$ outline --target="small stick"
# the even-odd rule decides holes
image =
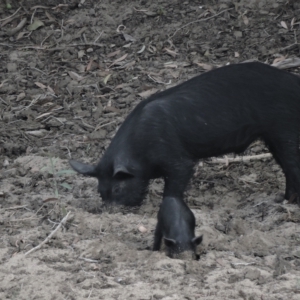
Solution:
[[[242,266],[246,266],[255,264],[255,262],[252,262],[248,263],[230,263],[235,266],[240,266],[238,265]]]
[[[33,23],[33,19],[36,12],[36,9],[35,9],[31,17],[30,25],[31,24]]]
[[[292,44],[288,46],[280,48],[279,51],[283,51],[288,50],[300,45],[300,43],[295,42],[295,43]]]
[[[269,158],[273,156],[272,155],[271,153],[266,153],[257,155],[249,156],[241,156],[233,158],[229,158],[227,157],[226,159],[222,158],[212,158],[212,162],[211,160],[210,163],[215,163],[217,164],[222,163],[226,164],[233,162],[240,162],[244,161],[257,160],[265,158]]]
[[[102,35],[104,31],[103,31],[100,33],[97,31],[99,34],[99,35],[94,41],[94,43],[96,43]]]
[[[203,22],[211,19],[225,12],[233,9],[234,8],[231,8],[223,10],[222,11],[214,15],[207,18],[195,20],[191,22],[190,22],[185,25],[181,27],[176,30],[175,31],[172,36],[169,37],[172,38],[173,38],[178,31],[194,23],[201,22]]]
[[[152,76],[148,74],[148,77],[152,80],[157,83],[168,85],[172,83],[172,82],[170,79],[169,82],[163,82],[152,77],[150,77]]]
[[[20,205],[22,206],[17,206],[5,208],[1,209],[0,211],[11,210],[23,208],[27,207],[27,205]]]
[[[40,5],[36,5],[38,6],[31,7],[30,10],[35,10],[40,8],[41,9],[51,9],[51,7],[42,6]]]
[[[9,30],[5,33],[10,36],[14,35],[16,33],[22,29],[25,25],[27,21],[27,18],[23,18],[19,24],[14,28],[15,29]]]
[[[95,131],[99,130],[99,129],[109,125],[117,122],[117,120],[113,120],[113,121],[97,126],[94,130]]]
[[[13,17],[21,8],[20,6],[15,12],[16,13],[14,13],[10,16],[3,19],[0,19],[0,21],[4,21],[8,19]]]
[[[79,257],[80,260],[83,260],[87,262],[94,263],[99,263],[99,260],[95,260],[82,257]]]
[[[64,217],[56,228],[57,229],[54,229],[46,239],[37,246],[33,248],[27,252],[25,253],[25,257],[26,256],[31,253],[39,249],[52,238],[52,237],[58,230],[61,226],[65,224],[69,216],[69,215],[71,212],[69,211],[65,217]]]
[[[19,222],[23,221],[32,220],[42,219],[44,217],[35,217],[37,218],[33,217],[27,217],[29,218],[17,219],[7,221],[9,222]]]

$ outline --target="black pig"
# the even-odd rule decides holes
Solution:
[[[203,74],[174,87],[151,96],[137,105],[120,127],[99,163],[94,166],[71,160],[70,164],[79,173],[97,178],[99,182],[98,189],[104,201],[131,206],[140,205],[144,197],[151,178],[163,177],[165,182],[164,197],[170,196],[181,198],[193,173],[193,167],[200,158],[223,155],[230,152],[241,153],[255,140],[259,138],[265,141],[274,157],[282,168],[286,178],[285,198],[289,199],[300,194],[300,167],[299,142],[300,116],[300,77],[262,63],[254,62],[222,67]]]
[[[196,258],[196,248],[202,241],[202,236],[196,237],[194,232],[195,228],[195,218],[193,213],[182,199],[171,197],[164,197],[158,213],[158,222],[155,231],[153,251],[157,251],[160,249],[162,238],[164,241],[168,256],[175,257],[185,251],[191,251],[193,258]]]

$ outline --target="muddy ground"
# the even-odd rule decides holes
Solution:
[[[197,222],[196,233],[204,235],[204,241],[199,250],[200,260],[170,259],[163,252],[153,253],[151,249],[158,208],[161,201],[163,184],[160,179],[151,184],[149,194],[140,208],[106,210],[96,190],[97,181],[69,173],[68,158],[74,158],[93,163],[97,162],[121,123],[135,105],[152,93],[163,90],[214,67],[253,59],[272,64],[275,60],[300,56],[300,6],[299,1],[278,0],[144,1],[125,0],[111,1],[57,1],[12,0],[0,3],[0,126],[0,299],[243,299],[300,299],[300,211],[298,206],[280,201],[285,185],[282,171],[272,158],[234,163],[212,163],[211,159],[200,162],[185,198],[195,214]],[[35,251],[25,255],[27,251],[40,244],[57,226],[69,211],[68,220],[47,243]],[[261,142],[255,142],[244,155],[255,155],[269,152]],[[291,72],[300,74],[300,69],[292,68]]]

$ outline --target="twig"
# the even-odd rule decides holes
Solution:
[[[22,29],[25,25],[27,21],[27,18],[23,18],[19,24],[14,29],[6,31],[6,34],[10,36],[13,35]]]
[[[283,47],[279,49],[280,52],[283,51],[291,49],[299,45],[300,45],[300,43],[295,43],[288,46],[284,47]]]
[[[7,221],[9,222],[18,222],[32,220],[42,219],[44,217],[35,217],[37,218],[33,217],[27,217],[29,218],[17,219]]]
[[[268,203],[270,201],[263,201],[255,205],[252,206],[255,207],[256,207],[261,205],[265,203]]]
[[[95,260],[82,257],[79,257],[80,260],[83,260],[87,262],[95,263],[99,263],[99,260]]]
[[[210,17],[203,19],[193,20],[195,21],[190,22],[183,26],[177,29],[172,36],[168,37],[170,38],[173,38],[177,33],[180,30],[194,23],[201,22],[203,22],[211,19],[214,18],[219,15],[225,12],[233,9],[234,8],[230,8],[228,9],[222,10],[222,11]]]
[[[69,216],[69,215],[71,212],[69,211],[65,217],[64,217],[56,228],[56,229],[52,231],[48,237],[41,243],[37,246],[33,248],[27,252],[25,253],[25,257],[26,256],[31,253],[39,249],[52,238],[52,237],[58,230],[61,226],[65,224]]]
[[[46,76],[47,76],[47,74],[40,70],[34,67],[31,67],[31,69],[33,69],[41,73]]]
[[[40,8],[41,9],[51,9],[51,7],[42,6],[40,5],[36,5],[38,6],[31,7],[30,10],[35,10]]]
[[[152,76],[148,74],[148,77],[152,80],[157,83],[162,84],[168,85],[172,83],[172,82],[170,79],[168,82],[164,82],[156,79],[152,77],[150,77]]]
[[[254,181],[242,179],[243,178],[238,178],[238,180],[243,181],[241,182],[248,183],[259,184],[259,183]]]
[[[103,31],[100,33],[97,31],[99,35],[98,36],[94,41],[94,43],[96,43],[102,35],[104,31]]]
[[[31,17],[30,25],[31,24],[33,23],[33,19],[36,12],[36,9],[35,9]]]
[[[212,162],[211,160],[210,163],[217,163],[215,164],[223,163],[238,162],[254,160],[258,160],[260,159],[273,157],[271,153],[265,153],[263,154],[256,155],[250,156],[241,156],[233,158],[229,158],[227,157],[226,159],[222,158],[212,158]]]
[[[10,16],[3,19],[0,19],[0,23],[2,21],[4,21],[8,19],[13,17],[21,8],[20,6],[15,12],[16,13],[14,13]]]
[[[236,266],[243,266],[254,265],[255,263],[256,262],[252,262],[248,263],[231,263],[231,265]]]
[[[2,98],[1,96],[0,99],[4,104],[8,106],[8,105]],[[3,86],[1,85],[0,85],[1,88]]]
[[[113,120],[113,121],[97,126],[94,130],[95,131],[99,130],[101,128],[105,127],[109,125],[117,122],[117,120]]]
[[[12,48],[14,46],[10,45],[4,43],[0,43],[1,46],[4,46]]]
[[[51,37],[53,33],[51,33],[41,42],[40,46],[42,47],[44,42],[50,37]]]
[[[27,207],[27,205],[20,205],[22,206],[17,206],[5,208],[1,209],[0,211],[11,210],[23,208]]]

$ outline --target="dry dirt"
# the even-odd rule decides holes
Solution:
[[[300,299],[300,210],[298,206],[279,201],[285,186],[283,173],[272,158],[229,164],[214,164],[209,160],[202,162],[198,168],[185,197],[196,216],[197,223],[196,234],[204,234],[204,244],[199,248],[200,260],[170,259],[163,252],[153,253],[151,249],[157,213],[162,194],[162,183],[159,179],[152,183],[149,194],[142,207],[130,210],[118,208],[108,211],[104,208],[96,191],[97,181],[69,173],[68,161],[70,157],[93,163],[100,158],[119,125],[138,102],[151,93],[165,89],[214,67],[254,59],[271,64],[276,59],[300,56],[300,5],[298,0],[243,0],[163,1],[105,0],[68,1],[62,0],[36,1],[30,0],[22,1],[10,0],[11,9],[7,10],[4,0],[0,5],[0,126],[0,299],[212,299],[288,299],[293,300]],[[69,219],[43,247],[25,256],[26,252],[38,245],[50,234],[69,210]],[[262,143],[257,142],[246,151],[247,156],[269,152]],[[24,18],[24,28],[14,30]],[[299,69],[292,67],[291,72],[300,73]]]

